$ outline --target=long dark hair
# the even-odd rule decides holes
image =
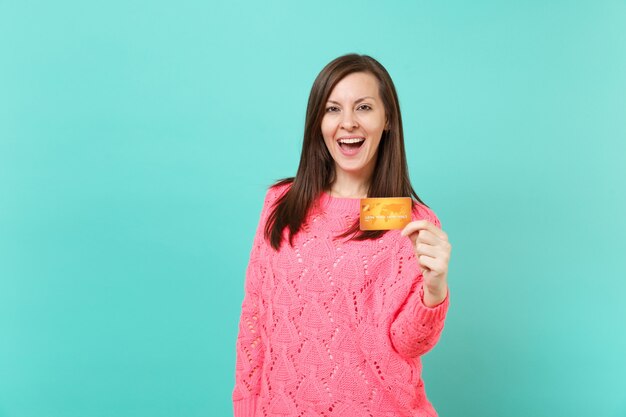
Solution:
[[[296,176],[280,180],[274,186],[292,184],[289,188],[276,202],[265,225],[265,237],[276,251],[282,244],[284,228],[288,228],[290,246],[305,221],[309,211],[318,197],[325,191],[329,190],[335,178],[335,163],[325,144],[322,134],[321,127],[326,102],[335,85],[347,75],[357,72],[363,72],[371,74],[378,80],[379,94],[382,99],[388,123],[387,128],[383,133],[379,144],[375,166],[367,193],[367,197],[412,197],[425,206],[412,187],[409,176],[404,144],[402,123],[397,94],[392,79],[384,67],[375,59],[366,55],[348,54],[335,59],[325,66],[316,78],[311,89],[307,107],[303,143],[300,161]],[[360,240],[379,238],[386,231],[360,231],[358,219],[351,227],[338,237]]]

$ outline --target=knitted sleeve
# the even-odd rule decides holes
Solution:
[[[262,318],[264,313],[262,293],[262,288],[265,271],[263,254],[268,244],[264,237],[264,229],[267,218],[276,198],[275,189],[270,189],[266,195],[264,204],[254,239],[246,272],[244,297],[242,305],[236,351],[235,385],[232,396],[234,413],[234,417],[254,416],[257,397],[260,391],[260,377],[263,364]]]
[[[432,349],[437,342],[443,329],[449,302],[449,293],[441,304],[431,308],[426,306],[423,301],[423,277],[416,258],[412,244],[408,238],[401,246],[398,254],[402,268],[400,269],[401,279],[411,283],[411,289],[390,327],[390,337],[395,350],[401,355],[407,358],[413,358],[423,355]],[[420,206],[417,218],[424,218],[440,228],[440,222],[436,215],[428,208]]]

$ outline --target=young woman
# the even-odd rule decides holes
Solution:
[[[398,99],[392,80],[382,65],[370,56],[351,54],[334,59],[317,75],[308,102],[301,160],[295,177],[282,180],[271,187],[267,193],[248,266],[237,347],[236,381],[233,396],[234,416],[437,416],[426,395],[421,375],[421,356],[430,350],[439,339],[448,307],[447,272],[451,246],[436,216],[417,196],[409,180]],[[412,221],[402,230],[359,231],[359,199],[366,197],[413,197]]]

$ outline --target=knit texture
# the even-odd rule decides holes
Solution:
[[[284,185],[268,190],[253,245],[247,272],[237,346],[236,380],[233,395],[234,416],[324,416],[328,417],[437,416],[426,396],[421,375],[421,356],[430,350],[439,339],[448,307],[449,296],[438,306],[430,308],[423,304],[422,276],[410,238],[400,236],[400,230],[389,231],[378,240],[348,241],[335,237],[347,229],[359,217],[359,199],[332,198],[327,192],[321,195],[302,229],[294,238],[293,247],[285,240],[277,253],[263,237],[265,223],[276,200],[290,185]],[[439,220],[429,208],[419,204],[413,211],[413,220],[426,219],[439,227]]]

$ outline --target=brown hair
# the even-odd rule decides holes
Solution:
[[[375,59],[366,55],[348,54],[335,59],[325,66],[316,78],[311,89],[307,107],[303,143],[300,161],[296,176],[279,180],[274,186],[292,183],[291,188],[276,201],[265,226],[265,237],[276,251],[281,247],[283,230],[287,227],[289,231],[289,244],[293,245],[293,238],[299,231],[316,199],[325,191],[329,190],[334,180],[335,172],[335,163],[326,146],[321,131],[321,125],[327,100],[335,85],[347,75],[357,72],[371,73],[379,82],[379,94],[382,99],[388,123],[387,129],[383,132],[377,152],[376,163],[367,193],[367,197],[411,197],[423,204],[411,186],[405,152],[402,123],[397,94],[392,79],[384,67]],[[351,227],[338,237],[349,237],[356,240],[380,238],[386,231],[360,231],[358,219]],[[383,169],[385,175],[380,175]]]

